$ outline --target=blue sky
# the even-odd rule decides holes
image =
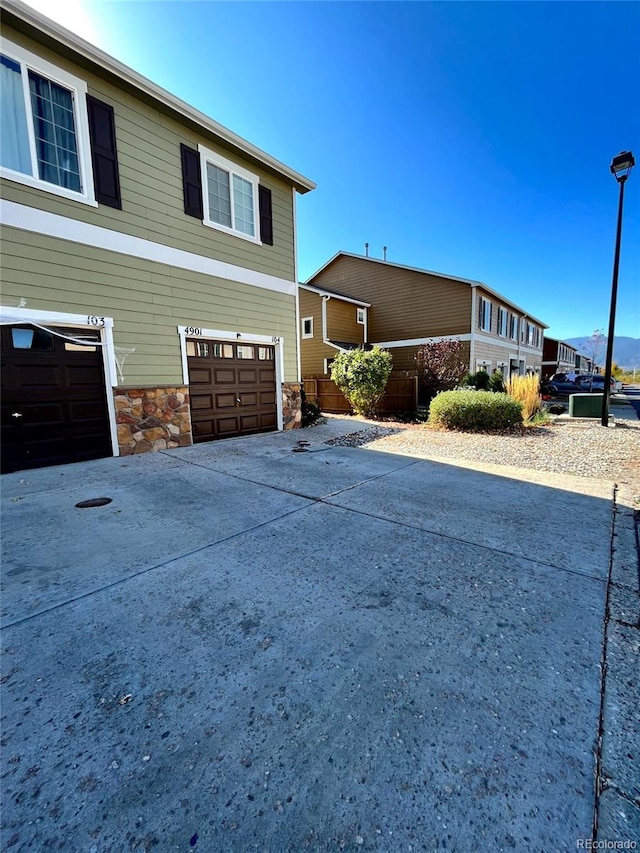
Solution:
[[[369,241],[371,256],[380,257],[386,244],[388,260],[483,281],[550,326],[548,334],[562,338],[587,335],[608,325],[618,194],[618,186],[609,172],[610,159],[622,149],[633,150],[639,162],[626,186],[616,334],[640,338],[640,4],[629,2],[208,2],[169,2],[114,0],[31,0],[36,7],[313,180],[319,189],[298,199],[299,278],[303,281],[340,249],[361,254]]]

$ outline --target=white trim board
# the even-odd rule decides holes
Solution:
[[[372,342],[372,345],[384,348],[392,348],[416,346],[424,344],[446,341],[470,341],[472,338],[471,334],[462,334],[460,335],[450,335],[426,337],[393,341],[377,342]]]
[[[297,283],[165,245],[34,208],[3,200],[0,205],[0,225],[6,226],[101,249],[132,257],[241,283],[295,297]]]

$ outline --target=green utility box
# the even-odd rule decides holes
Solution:
[[[603,399],[603,394],[577,393],[569,395],[569,417],[590,417],[594,418],[601,417],[602,413]]]

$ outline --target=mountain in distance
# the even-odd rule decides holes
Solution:
[[[613,359],[614,363],[623,369],[628,370],[635,368],[640,368],[640,338],[634,338],[622,336],[614,336]],[[566,342],[577,348],[580,352],[589,353],[592,335],[588,335],[583,337],[567,338]],[[598,360],[601,366],[605,364],[606,356],[607,336],[604,336],[604,342],[602,352]]]

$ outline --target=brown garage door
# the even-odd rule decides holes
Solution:
[[[2,443],[1,464],[3,473],[12,471],[104,457],[112,454],[101,347],[79,345],[32,326],[1,326],[2,376],[1,430]],[[63,329],[63,334],[99,341],[99,334],[84,330]]]
[[[194,442],[198,442],[273,430],[277,429],[275,354],[273,346],[187,339],[187,353],[191,414]]]

